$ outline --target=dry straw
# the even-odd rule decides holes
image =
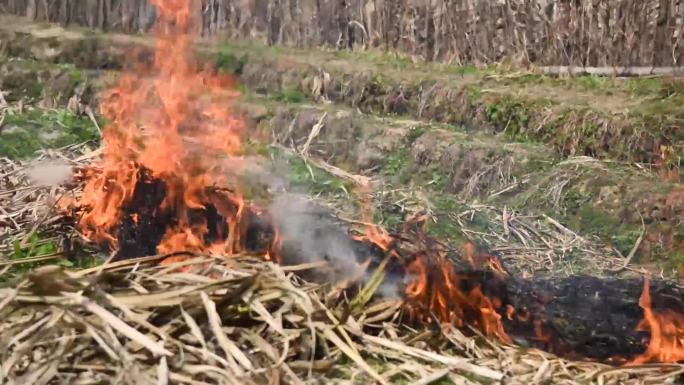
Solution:
[[[394,384],[452,383],[457,384],[654,384],[673,383],[684,371],[683,365],[651,365],[616,368],[597,363],[568,361],[540,351],[505,345],[444,325],[440,328],[414,329],[404,322],[401,299],[385,300],[372,296],[384,272],[376,272],[356,297],[347,298],[334,284],[321,285],[303,281],[297,273],[322,267],[323,262],[283,267],[246,254],[223,257],[200,256],[168,266],[159,266],[162,255],[110,263],[84,270],[68,270],[55,265],[44,265],[22,276],[10,268],[63,258],[58,253],[19,260],[0,259],[0,347],[0,384],[235,384]],[[27,165],[3,159],[1,171],[0,220],[11,225],[2,227],[0,238],[3,254],[38,230],[43,236],[59,238],[71,230],[54,209],[59,198],[78,194],[80,189],[34,185],[27,176]],[[584,242],[552,222],[543,231],[523,218],[519,219],[484,206],[475,209],[501,218],[501,232],[529,237],[531,245],[559,238],[567,243]],[[39,154],[44,159],[59,158],[75,166],[85,165],[99,154],[82,145]],[[457,219],[471,214],[459,213]]]

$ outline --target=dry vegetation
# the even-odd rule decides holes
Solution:
[[[7,384],[77,383],[82,384],[111,383],[131,385],[152,384],[365,384],[494,384],[503,381],[507,384],[581,384],[593,382],[609,385],[672,384],[684,369],[677,365],[655,365],[615,368],[601,364],[565,361],[536,350],[527,351],[469,337],[448,325],[439,333],[414,331],[402,324],[397,301],[380,302],[349,312],[346,303],[334,305],[335,289],[302,282],[294,273],[321,267],[313,265],[281,267],[245,256],[235,256],[229,260],[201,257],[189,263],[160,267],[155,263],[160,257],[144,258],[76,272],[50,267],[36,270],[14,289],[0,289],[0,315],[4,316],[0,339],[6,348],[0,355],[0,380]],[[173,271],[182,265],[193,269],[184,273]]]
[[[58,187],[36,180],[34,162],[59,161],[71,166],[86,166],[101,153],[87,144],[40,152],[32,162],[3,160],[1,171],[0,210],[13,225],[0,235],[3,251],[15,246],[20,252],[0,262],[0,316],[3,320],[0,341],[6,348],[0,355],[0,381],[10,384],[65,382],[83,384],[110,382],[121,384],[260,384],[264,383],[315,384],[322,383],[358,384],[373,381],[382,384],[491,384],[503,381],[508,384],[542,384],[549,381],[560,384],[626,384],[673,383],[684,370],[680,365],[650,365],[616,368],[603,364],[565,360],[537,350],[527,350],[485,339],[480,335],[468,336],[449,325],[437,330],[412,328],[406,324],[400,301],[394,298],[369,300],[384,274],[381,267],[354,297],[340,296],[348,282],[313,284],[299,278],[308,271],[326,269],[326,261],[283,267],[246,254],[222,258],[201,255],[194,258],[160,266],[159,261],[170,256],[160,255],[99,265],[80,270],[68,268],[82,266],[84,256],[97,251],[57,250],[61,239],[80,236],[54,208],[60,198],[80,195],[80,186]],[[619,264],[619,260],[606,260],[576,235],[549,218],[557,229],[542,228],[534,218],[519,218],[491,207],[475,206],[455,216],[463,232],[470,232],[469,216],[488,217],[496,227],[490,236],[501,239],[515,233],[499,252],[516,257],[510,264],[517,270],[540,271],[555,266],[555,274],[559,273],[558,261],[552,261],[551,248],[576,244],[588,258],[585,263]],[[403,191],[380,192],[378,199],[410,207],[412,199]],[[310,140],[312,154],[321,150],[321,140]],[[523,242],[516,248],[515,237]],[[320,199],[334,199],[323,194]]]
[[[375,47],[402,52],[422,59],[446,61],[459,64],[499,62],[506,59],[521,63],[534,63],[540,65],[610,66],[679,66],[684,50],[681,44],[684,8],[679,1],[669,0],[578,0],[574,1],[552,0],[448,0],[416,1],[388,0],[288,0],[274,1],[252,0],[247,1],[209,0],[196,7],[196,18],[200,21],[204,35],[218,35],[300,47],[323,46],[338,48],[358,48]],[[57,0],[1,0],[0,7],[6,12],[27,16],[31,19],[134,32],[148,30],[154,22],[154,7],[146,0]]]
[[[0,262],[0,279],[7,280],[0,288],[0,343],[6,347],[0,354],[0,382],[13,385],[65,383],[82,384],[281,384],[473,384],[578,384],[635,385],[675,383],[684,370],[684,366],[654,364],[623,367],[561,359],[541,351],[504,344],[446,325],[439,329],[415,329],[407,325],[399,299],[368,300],[385,273],[380,268],[357,294],[350,298],[339,297],[348,282],[314,284],[300,279],[301,274],[328,268],[325,261],[282,267],[246,253],[223,259],[205,255],[160,266],[159,261],[170,256],[160,255],[110,263],[79,270],[59,266],[63,252]],[[53,188],[32,182],[30,166],[6,162],[0,170],[22,194],[0,194],[0,208],[17,220],[10,235],[16,239],[29,239],[32,232],[40,231],[43,242],[64,236],[65,228],[58,225],[62,217],[51,213],[56,198],[78,193],[78,189]],[[40,158],[62,159],[73,165],[86,165],[100,152],[81,145],[41,154]],[[34,266],[27,274],[15,275],[17,266]],[[513,233],[523,223],[513,218],[507,226]],[[40,242],[29,246],[39,253]],[[35,267],[50,260],[53,265]]]

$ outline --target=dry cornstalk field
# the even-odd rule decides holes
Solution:
[[[505,59],[540,65],[592,66],[602,68],[604,74],[611,74],[612,67],[661,67],[680,66],[682,57],[682,3],[672,0],[589,0],[573,1],[551,0],[449,0],[416,1],[386,0],[287,0],[272,2],[255,1],[211,0],[196,3],[192,10],[198,27],[204,35],[227,35],[232,38],[249,39],[268,43],[304,47],[326,46],[336,48],[357,48],[380,47],[428,60],[448,61],[460,64],[495,63]],[[156,15],[153,0],[93,0],[83,3],[70,0],[2,0],[0,4],[0,11],[28,16],[31,20],[83,25],[93,28],[131,32],[146,31],[153,26]]]

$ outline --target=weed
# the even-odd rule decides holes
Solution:
[[[247,55],[239,57],[235,55],[232,51],[225,47],[223,47],[216,54],[214,58],[213,65],[219,72],[227,74],[240,75],[244,67],[248,60]]]
[[[57,252],[59,248],[57,242],[53,239],[44,239],[40,234],[34,233],[29,239],[27,245],[23,245],[18,239],[13,244],[13,248],[8,254],[8,261],[16,261],[32,257],[39,257],[52,255]],[[8,271],[0,277],[0,283],[6,282],[14,277],[20,276],[32,269],[47,263],[45,262],[29,262],[25,263],[20,263],[15,265]]]
[[[304,103],[308,99],[306,94],[300,90],[294,89],[283,89],[273,95],[273,99],[279,102],[286,103],[290,103],[297,104]]]
[[[0,155],[15,159],[27,158],[41,148],[58,148],[85,141],[93,141],[99,139],[99,134],[91,121],[86,117],[79,116],[65,110],[29,110],[22,113],[6,115],[3,130],[0,134]]]
[[[575,84],[581,88],[591,91],[596,90],[604,91],[613,88],[612,85],[613,79],[608,77],[602,76],[586,75],[588,76],[580,76],[572,78],[573,84]]]
[[[620,221],[609,213],[602,209],[596,207],[590,204],[584,204],[578,211],[574,221],[576,225],[573,227],[580,229],[583,234],[593,234],[605,239],[607,235],[614,233],[620,227]]]
[[[296,188],[305,188],[310,195],[327,195],[338,194],[342,192],[347,196],[354,186],[349,182],[338,179],[332,176],[326,172],[311,165],[307,165],[304,161],[298,158],[289,157],[285,159],[290,167],[290,172],[287,176],[291,184]]]
[[[392,177],[394,182],[403,183],[407,183],[411,181],[412,172],[410,151],[405,147],[394,151],[386,156],[386,160],[382,167],[381,172],[384,176]]]
[[[625,256],[629,253],[634,246],[636,241],[641,233],[641,229],[637,228],[627,228],[616,232],[610,236],[610,240],[612,245]]]
[[[494,127],[496,131],[503,132],[512,139],[526,141],[530,139],[530,135],[528,129],[531,118],[531,114],[529,110],[529,106],[525,105],[521,101],[510,98],[501,98],[488,104],[486,108],[486,113],[487,119]]]
[[[33,233],[29,239],[28,247],[22,247],[21,242],[18,240],[13,243],[13,252],[10,256],[10,259],[20,259],[30,257],[34,257],[47,255],[55,253],[57,251],[58,247],[54,240],[43,240],[39,234]]]
[[[409,145],[411,145],[429,129],[429,127],[425,125],[419,125],[421,126],[416,126],[411,128],[406,138],[408,146]]]
[[[439,214],[435,222],[429,222],[428,230],[428,234],[439,239],[446,239],[450,241],[463,242],[465,238],[461,227],[451,216],[465,210],[465,206],[454,197],[449,195],[435,195],[431,200],[435,207],[435,211]]]

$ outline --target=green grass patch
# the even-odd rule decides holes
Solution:
[[[53,239],[46,239],[40,234],[34,233],[24,245],[17,239],[13,244],[12,250],[5,250],[6,259],[0,259],[9,262],[17,262],[4,274],[0,278],[0,284],[12,281],[16,278],[22,276],[27,272],[34,268],[54,262],[54,260],[41,261],[35,262],[21,262],[22,259],[37,258],[53,255],[59,251],[59,244]],[[68,262],[66,259],[64,262]]]
[[[272,95],[272,99],[281,103],[300,104],[305,102],[308,100],[308,96],[302,91],[297,89],[284,89],[277,92]]]
[[[245,54],[240,56],[236,55],[234,51],[225,46],[220,48],[214,56],[213,61],[214,68],[220,72],[225,74],[240,75],[245,65],[248,61],[248,56]]]
[[[488,103],[486,107],[486,117],[489,123],[493,125],[495,129],[504,132],[510,138],[515,140],[528,141],[532,138],[528,129],[532,114],[528,105],[516,98],[508,97],[501,97]]]
[[[0,261],[13,263],[9,270],[4,273],[0,278],[0,286],[15,283],[17,279],[21,279],[30,271],[39,267],[49,265],[56,265],[72,269],[81,269],[93,267],[99,265],[103,260],[102,256],[89,252],[82,251],[74,252],[74,257],[72,260],[66,259],[64,255],[60,255],[61,249],[58,240],[53,237],[48,237],[39,233],[34,233],[29,237],[28,241],[23,243],[19,239],[14,242],[11,250],[6,250],[2,253],[5,258],[0,258]]]
[[[281,158],[287,163],[288,171],[287,178],[292,187],[297,188],[305,189],[308,194],[328,196],[342,193],[349,196],[354,186],[351,182],[343,181],[332,176],[323,170],[317,168],[311,164],[307,165],[302,159],[289,156]]]
[[[432,197],[431,201],[434,206],[434,210],[438,214],[436,222],[429,222],[428,230],[428,234],[438,239],[444,239],[452,242],[456,242],[460,243],[465,242],[466,239],[459,224],[454,220],[453,216],[465,210],[466,206],[452,195],[440,194],[436,194]]]
[[[394,176],[399,174],[407,165],[409,161],[410,157],[410,153],[408,149],[404,147],[387,155],[386,160],[382,167],[382,174],[386,176]]]
[[[622,255],[627,256],[634,246],[637,240],[641,234],[641,229],[634,226],[628,226],[622,225],[620,230],[611,235],[610,239],[612,246],[616,248]]]
[[[59,249],[56,241],[48,239],[48,240],[43,239],[38,233],[34,233],[30,238],[27,246],[23,248],[19,240],[15,241],[13,245],[13,250],[10,255],[10,259],[20,259],[30,257],[38,257],[53,254]]]
[[[75,88],[85,80],[85,72],[71,64],[55,64],[26,59],[11,58],[0,56],[0,86],[6,93],[6,100],[11,103],[23,99],[31,101],[41,99],[44,95],[54,98],[61,104],[66,103],[73,93]]]
[[[89,118],[73,114],[65,110],[44,110],[35,109],[17,113],[11,113],[6,115],[2,131],[0,131],[0,156],[8,157],[14,159],[21,159],[29,157],[38,150],[44,148],[56,149],[69,145],[86,141],[95,141],[99,139],[99,134]]]
[[[397,52],[362,51],[338,50],[332,54],[337,58],[374,65],[383,68],[398,70],[404,70],[412,68],[416,65],[411,58],[407,55]]]

